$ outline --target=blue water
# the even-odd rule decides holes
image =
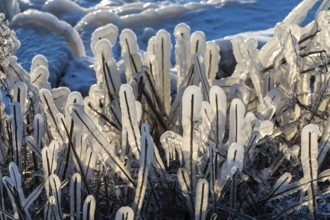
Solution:
[[[212,40],[235,34],[242,32],[262,30],[274,27],[275,24],[283,20],[295,6],[299,4],[302,0],[256,0],[256,2],[243,4],[235,0],[218,5],[206,6],[197,10],[191,11],[183,15],[165,21],[166,22],[151,26],[154,30],[165,29],[172,34],[175,26],[179,23],[184,22],[190,25],[192,32],[199,30],[204,32],[207,40]],[[30,70],[31,61],[34,56],[38,54],[43,54],[49,59],[50,77],[53,86],[58,85],[58,76],[63,75],[63,71],[70,61],[72,56],[64,52],[69,50],[68,46],[63,37],[54,34],[46,30],[39,30],[35,27],[27,25],[17,30],[17,35],[22,44],[17,54],[19,61],[26,70]],[[87,51],[87,55],[92,56],[91,52],[89,48],[91,31],[86,33],[81,33]],[[90,7],[96,5],[100,1],[94,0],[73,0],[84,7]],[[151,1],[160,5],[181,4],[186,3],[188,0],[173,0],[169,1]],[[144,28],[139,27],[134,30],[140,40]],[[312,10],[304,23],[305,24],[312,20],[316,9]],[[139,40],[140,49],[145,49],[146,45]],[[116,58],[119,58],[119,50],[115,49],[114,54]]]
[[[210,40],[235,34],[242,32],[267,29],[273,27],[278,22],[282,21],[289,12],[298,4],[299,0],[280,0],[276,1],[272,0],[260,0],[255,3],[247,4],[234,3],[221,6],[211,6],[204,10],[194,11],[190,12],[188,15],[180,17],[165,24],[161,24],[153,28],[158,29],[164,28],[172,33],[176,24],[182,22],[188,23],[193,31],[201,30],[205,33],[207,40]]]
[[[204,32],[208,40],[210,40],[235,34],[242,32],[267,29],[273,27],[276,23],[280,22],[288,15],[291,10],[301,2],[301,0],[257,0],[253,3],[248,3],[244,4],[239,1],[231,0],[217,6],[212,6],[197,10],[177,18],[169,20],[168,22],[151,27],[157,30],[161,29],[165,29],[172,33],[176,24],[183,22],[187,23],[192,29],[192,31],[200,30]],[[186,0],[156,1],[150,0],[141,0],[144,2],[151,2],[163,5],[184,3],[191,2],[196,2],[199,0],[194,0],[190,1]],[[74,0],[79,4],[85,7],[93,6],[99,1],[95,0]],[[314,8],[310,13],[304,24],[312,20],[315,12]]]

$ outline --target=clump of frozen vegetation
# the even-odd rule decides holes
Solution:
[[[259,50],[256,40],[237,37],[232,41],[234,55],[237,62],[234,73],[230,77],[218,79],[220,57],[219,52],[221,48],[214,42],[206,42],[203,32],[192,32],[187,24],[178,24],[174,31],[175,45],[171,42],[170,33],[161,29],[149,40],[147,51],[142,53],[137,44],[137,38],[133,31],[125,29],[120,32],[116,26],[109,24],[95,30],[91,40],[91,48],[94,54],[94,68],[97,81],[90,88],[86,97],[65,87],[51,88],[49,81],[48,60],[40,54],[33,59],[30,73],[23,69],[13,54],[20,44],[2,16],[0,21],[1,35],[1,87],[4,95],[0,99],[0,215],[1,219],[186,219],[284,219],[288,218],[299,219],[308,215],[313,219],[329,218],[330,173],[329,152],[330,123],[329,110],[330,93],[329,84],[329,55],[330,12],[321,10],[317,13],[316,20],[304,27],[300,27],[301,16],[310,6],[302,4],[282,23],[277,24],[273,39]],[[120,44],[124,68],[120,68],[112,53],[115,44]],[[171,84],[172,64],[177,74],[175,85]],[[127,84],[123,83],[120,78],[120,69],[124,70]],[[175,65],[171,63],[171,49],[175,50]],[[83,50],[78,45],[76,54],[84,54]],[[68,41],[79,37],[76,32]]]

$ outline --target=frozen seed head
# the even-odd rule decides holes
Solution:
[[[2,13],[0,13],[0,63],[1,63],[8,57],[9,57],[16,45],[19,45],[14,32],[7,26],[9,26],[8,22],[5,18],[5,15]]]

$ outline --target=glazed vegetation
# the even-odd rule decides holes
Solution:
[[[276,25],[273,38],[259,50],[257,40],[237,37],[232,40],[233,53],[237,62],[234,73],[229,77],[219,79],[220,47],[214,42],[206,42],[203,32],[191,32],[189,26],[182,24],[177,25],[174,31],[175,43],[174,51],[176,64],[172,67],[171,59],[172,47],[170,34],[162,29],[149,40],[147,51],[143,53],[139,50],[135,33],[128,29],[122,30],[120,34],[116,26],[109,24],[94,30],[91,42],[97,83],[91,86],[87,97],[63,87],[51,89],[48,79],[49,74],[47,59],[41,55],[35,56],[29,73],[19,65],[13,53],[19,46],[19,42],[3,20],[1,24],[1,87],[7,101],[1,99],[0,118],[0,219],[114,219],[119,220],[142,219],[256,219],[329,219],[330,171],[329,154],[330,142],[329,96],[330,92],[328,67],[330,51],[330,11],[319,11],[315,21],[303,28],[287,21]],[[121,48],[121,56],[126,68],[121,72],[112,54],[112,46],[119,43]],[[125,85],[119,78],[123,71],[126,78]]]

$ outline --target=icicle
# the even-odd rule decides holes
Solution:
[[[175,160],[176,159],[176,155],[178,155],[179,160],[181,165],[183,164],[182,151],[182,144],[183,139],[181,135],[174,133],[176,132],[170,131],[166,131],[165,133],[161,135],[160,140],[161,144],[165,151],[165,154],[168,168],[171,160]]]

